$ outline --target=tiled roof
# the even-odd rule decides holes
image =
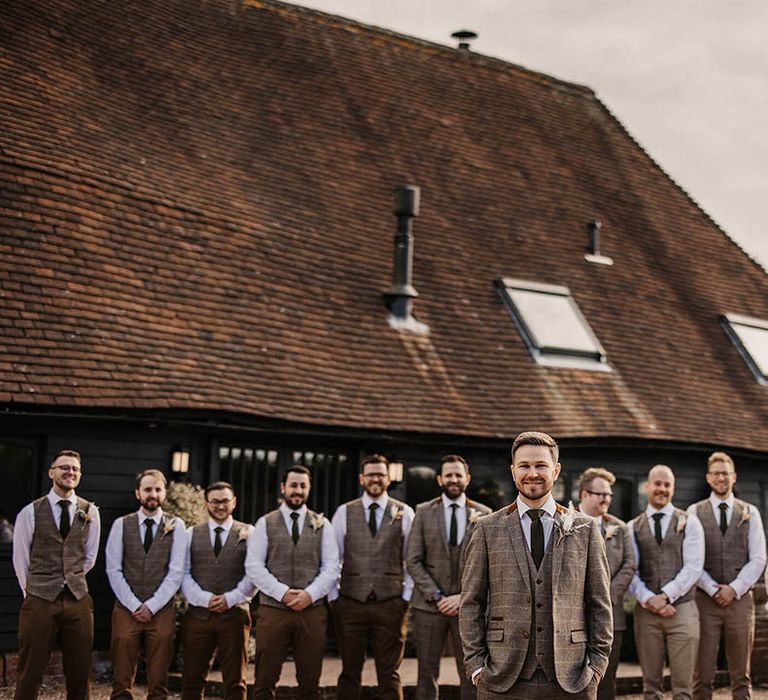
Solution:
[[[768,277],[656,165],[590,91],[495,59],[435,45],[271,0],[240,2],[235,0],[14,0],[3,7],[5,34],[0,50],[0,331],[2,338],[0,401],[66,407],[211,409],[322,425],[506,437],[531,426],[562,436],[622,436],[713,443],[768,450],[768,387],[758,385],[719,324],[719,315],[728,312],[768,318]],[[601,342],[613,372],[543,367],[533,362],[492,282],[502,276],[568,286]],[[381,295],[391,278],[394,186],[409,183],[422,187],[422,211],[415,223],[415,315],[431,329],[426,337],[390,329]],[[616,261],[612,267],[585,263],[586,222],[603,221],[603,251]]]

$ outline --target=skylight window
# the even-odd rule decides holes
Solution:
[[[525,342],[536,361],[544,365],[605,370],[610,370],[603,348],[579,309],[568,288],[564,286],[543,284],[502,277],[497,283],[499,290]]]
[[[768,383],[768,321],[751,317],[735,314],[726,314],[724,318],[724,327],[729,336],[736,346],[748,366],[759,382],[763,384]]]

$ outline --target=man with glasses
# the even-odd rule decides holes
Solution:
[[[111,528],[106,547],[106,573],[116,598],[111,627],[111,653],[113,668],[113,689],[110,698],[131,700],[141,646],[143,640],[149,700],[159,700],[168,696],[168,674],[174,651],[175,623],[174,594],[179,590],[184,574],[188,538],[184,523],[180,518],[164,513],[161,507],[166,497],[166,477],[159,469],[146,469],[136,477],[135,497],[140,503],[140,510],[117,519]]]
[[[405,568],[408,539],[414,515],[410,507],[388,496],[389,476],[389,462],[383,455],[372,455],[362,459],[359,480],[364,492],[362,497],[339,506],[332,520],[341,558],[343,562],[339,592],[332,591],[330,598],[339,598],[331,605],[343,668],[338,681],[338,697],[347,700],[359,700],[361,692],[361,676],[369,637],[372,641],[378,684],[378,697],[382,700],[402,700],[403,694],[398,669],[403,657],[408,605],[413,589],[413,583]]]
[[[204,490],[205,503],[209,516],[208,521],[187,529],[189,544],[182,590],[190,606],[182,619],[182,637],[184,656],[182,683],[182,700],[202,700],[206,681],[214,653],[218,657],[224,688],[224,697],[228,700],[246,700],[247,645],[251,626],[250,601],[256,589],[245,574],[245,565],[248,537],[253,528],[249,525],[234,520],[232,516],[237,504],[233,487],[228,482],[215,482]]]
[[[325,646],[326,616],[325,598],[338,579],[338,553],[332,525],[323,515],[308,509],[306,505],[311,487],[311,472],[303,465],[294,465],[284,474],[281,485],[282,505],[258,520],[249,543],[246,570],[251,580],[259,590],[259,602],[255,630],[256,650],[254,686],[251,700],[269,700],[275,697],[275,690],[283,664],[291,650],[295,664],[299,698],[306,700],[319,700],[319,683]]]
[[[57,639],[62,653],[68,700],[88,699],[90,695],[91,656],[93,642],[93,604],[89,594],[85,575],[93,566],[97,557],[100,534],[100,516],[95,505],[77,496],[75,490],[81,480],[81,458],[76,451],[64,450],[56,454],[48,471],[53,486],[48,494],[25,506],[18,515],[13,535],[13,564],[24,598],[19,617],[19,653],[15,700],[35,700],[50,656],[52,640]]]
[[[694,699],[710,700],[715,675],[721,635],[725,635],[725,649],[733,699],[744,700],[751,696],[751,656],[754,637],[755,616],[752,589],[766,567],[766,541],[760,514],[754,506],[734,497],[733,488],[736,481],[734,460],[725,452],[714,452],[709,456],[706,480],[711,490],[709,498],[691,505],[687,511],[699,519],[704,529],[705,543],[704,571],[699,579],[695,597],[700,619],[700,636],[697,667],[694,676]]]
[[[606,674],[600,682],[597,695],[598,700],[613,700],[616,695],[616,673],[619,665],[623,634],[626,627],[626,619],[623,602],[624,595],[634,575],[635,563],[632,542],[627,525],[620,519],[608,513],[613,495],[612,488],[616,480],[611,472],[603,468],[588,468],[579,478],[579,511],[596,519],[605,543],[607,559],[611,578],[610,589],[613,612],[613,642]]]

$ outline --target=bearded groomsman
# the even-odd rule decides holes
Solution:
[[[310,510],[306,506],[311,486],[311,473],[305,466],[297,465],[289,468],[280,484],[283,501],[279,508],[260,518],[249,541],[246,569],[251,580],[260,591],[255,633],[256,646],[255,677],[252,700],[273,699],[283,664],[292,648],[298,684],[298,697],[302,700],[320,700],[319,686],[326,635],[326,614],[325,598],[337,581],[339,570],[339,561],[333,526],[323,515]]]
[[[476,697],[475,687],[466,676],[458,620],[461,591],[461,582],[466,546],[478,518],[491,512],[490,508],[468,499],[465,493],[471,479],[467,462],[460,455],[447,455],[442,458],[437,481],[443,492],[441,496],[417,507],[408,545],[407,568],[415,583],[412,599],[412,618],[418,661],[418,684],[416,694],[417,700],[437,700],[440,662],[446,639],[450,633],[457,666],[461,680],[461,700],[471,700]]]
[[[611,472],[603,468],[589,468],[579,478],[579,511],[596,519],[605,543],[609,570],[611,578],[610,589],[613,614],[613,642],[607,671],[600,683],[597,694],[598,700],[614,700],[616,693],[616,674],[620,660],[623,632],[626,628],[626,617],[623,603],[625,594],[634,576],[635,564],[632,540],[627,525],[620,519],[608,513],[613,495],[612,487],[616,480]]]
[[[25,506],[18,515],[13,535],[13,563],[17,579],[24,596],[19,618],[19,655],[14,700],[35,700],[51,653],[51,641],[58,637],[61,650],[68,700],[83,700],[90,697],[91,654],[93,643],[93,607],[85,576],[95,563],[98,551],[100,532],[99,510],[93,504],[77,496],[75,490],[81,479],[81,459],[77,452],[63,449],[54,457],[47,473],[53,485],[48,494]]]
[[[182,620],[182,636],[184,660],[182,682],[182,700],[202,700],[206,681],[214,653],[218,657],[224,688],[224,697],[228,700],[246,700],[247,645],[251,626],[250,601],[256,590],[244,571],[248,537],[253,527],[232,518],[237,503],[233,487],[228,482],[215,482],[205,489],[205,503],[209,516],[208,521],[188,529],[189,546],[182,591],[190,606]]]
[[[467,672],[478,687],[478,700],[516,700],[595,699],[597,686],[607,668],[612,638],[612,618],[609,575],[604,544],[597,521],[556,504],[550,491],[561,470],[557,443],[547,434],[532,431],[519,434],[512,446],[512,475],[519,493],[515,503],[478,521],[466,553],[459,619]]]
[[[702,573],[704,561],[704,533],[699,519],[671,505],[675,484],[673,471],[667,465],[656,465],[650,470],[644,489],[648,499],[647,509],[628,524],[633,537],[638,568],[630,587],[630,593],[639,601],[635,611],[635,637],[643,678],[644,697],[648,700],[663,700],[663,675],[665,652],[668,656],[673,698],[691,698],[699,637],[699,616],[694,597],[694,588]]]
[[[166,477],[159,469],[146,469],[137,476],[135,495],[141,506],[138,511],[117,519],[112,526],[106,548],[106,572],[116,600],[112,618],[111,652],[113,668],[113,689],[110,698],[131,700],[141,646],[143,640],[149,700],[156,700],[168,697],[168,674],[174,651],[175,619],[173,596],[179,589],[184,575],[188,538],[183,520],[164,513],[161,507],[166,497]]]
[[[408,539],[414,515],[410,507],[388,496],[387,489],[390,482],[388,460],[379,454],[363,458],[359,478],[364,491],[362,497],[339,506],[332,520],[341,558],[343,562],[339,593],[332,591],[331,598],[336,599],[332,609],[343,668],[338,681],[338,697],[347,700],[359,700],[361,691],[361,677],[368,641],[372,640],[378,685],[378,697],[382,700],[402,700],[403,696],[398,669],[403,658],[408,605],[413,589],[413,583],[405,568]]]
[[[761,517],[756,507],[734,497],[733,488],[736,478],[735,466],[732,458],[724,452],[713,452],[708,459],[707,482],[711,489],[710,497],[689,507],[688,512],[696,516],[702,524],[705,536],[705,555],[704,570],[699,580],[695,598],[700,618],[700,635],[698,661],[694,678],[694,699],[699,700],[711,699],[721,635],[725,636],[725,647],[732,697],[739,700],[751,698],[751,681],[750,674],[755,618],[752,588],[759,579],[766,565],[766,543]]]

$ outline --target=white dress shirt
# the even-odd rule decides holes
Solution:
[[[188,543],[188,536],[183,520],[174,516],[174,526],[173,539],[167,574],[153,595],[143,603],[153,615],[163,608],[179,589],[184,576]],[[135,612],[142,604],[130,587],[123,573],[123,518],[117,518],[111,528],[106,547],[106,572],[112,589],[119,602],[131,612]],[[146,516],[140,508],[138,512],[138,526],[139,538],[143,541],[146,528],[143,521],[150,518],[155,524],[153,531],[153,539],[164,535],[160,528],[163,514],[159,507],[152,516]]]
[[[735,591],[738,600],[752,588],[759,579],[766,566],[766,540],[761,517],[759,511],[753,506],[749,504],[748,537],[748,547],[749,559],[736,576],[728,585]],[[715,521],[719,525],[720,519],[720,512],[719,505],[724,502],[728,507],[726,511],[726,520],[729,526],[733,515],[734,497],[732,492],[727,499],[720,499],[716,494],[711,493],[709,498]],[[703,571],[697,585],[709,595],[713,596],[718,590],[716,583],[709,573]],[[691,505],[688,510],[688,514],[695,514],[696,509],[695,505]]]
[[[462,543],[465,534],[467,521],[467,515],[466,494],[462,492],[457,499],[451,500],[443,493],[441,497],[444,510],[444,514],[446,530],[446,535],[450,542],[450,527],[452,511],[451,505],[455,504],[459,506],[456,509],[457,535],[457,545]]]
[[[30,551],[35,528],[35,522],[34,503],[29,503],[19,513],[16,520],[13,533],[13,563],[17,579],[23,593],[26,597],[26,588],[29,570]],[[93,567],[97,558],[101,527],[99,509],[92,503],[89,512],[91,516],[89,530],[84,545],[84,573],[88,573]],[[58,495],[52,488],[47,495],[52,511],[55,526],[59,529],[62,509],[58,504],[60,500],[67,500],[72,504],[69,508],[70,522],[74,522],[77,510],[77,497],[74,492],[66,499]]]
[[[404,582],[402,596],[403,600],[410,601],[413,592],[414,582],[406,568],[406,561],[408,542],[413,520],[415,513],[410,506],[404,505],[401,520],[401,524],[403,536],[402,558],[403,578]],[[340,560],[343,562],[347,520],[346,513],[347,504],[342,504],[336,511],[332,519]],[[369,506],[374,502],[379,505],[375,512],[377,531],[380,529],[384,516],[388,509],[388,495],[386,492],[376,499],[371,498],[366,492],[362,494],[362,507],[365,521],[368,522],[369,512]],[[333,587],[328,598],[333,601],[339,597],[338,584]]]
[[[204,590],[191,575],[191,552],[193,527],[187,528],[188,545],[186,559],[185,572],[181,587],[182,592],[190,605],[198,607],[207,608],[210,601],[214,594]],[[223,594],[229,608],[248,602],[255,595],[256,589],[245,572],[243,577],[238,583],[235,588]],[[215,545],[216,527],[222,527],[221,540],[222,547],[226,542],[233,524],[233,519],[231,515],[227,520],[221,523],[209,518],[208,526],[211,548]],[[253,527],[248,524],[247,529],[249,536],[253,530]],[[234,536],[239,536],[238,532]]]
[[[267,564],[268,542],[266,516],[262,516],[257,522],[249,538],[246,560],[246,572],[252,583],[261,591],[280,602],[290,587],[276,578],[270,571]],[[339,575],[339,558],[333,526],[327,518],[323,518],[323,524],[321,536],[321,555],[320,570],[312,582],[304,589],[314,603],[328,594],[335,585]],[[293,521],[290,514],[295,512],[299,513],[298,524],[299,533],[302,533],[306,523],[307,509],[306,505],[295,511],[282,502],[278,510],[283,518],[284,523],[289,535],[292,535]]]
[[[554,524],[554,518],[556,511],[556,504],[551,494],[550,494],[546,502],[539,508],[542,512],[541,519],[544,535],[544,550],[546,551],[553,528]],[[531,518],[525,514],[531,509],[518,495],[516,502],[521,525],[526,542],[530,552],[531,544]]]
[[[685,526],[685,536],[682,543],[682,552],[683,566],[674,578],[663,586],[660,593],[665,593],[671,603],[687,593],[694,586],[701,576],[704,562],[704,532],[701,523],[695,515],[687,514]],[[652,516],[658,512],[662,513],[661,526],[662,539],[666,536],[674,509],[672,504],[668,503],[665,507],[658,510],[649,505],[645,513],[651,533],[655,533],[655,522]],[[643,605],[656,594],[648,589],[636,571],[628,591]],[[635,560],[639,566],[640,556],[634,533],[633,522],[628,524],[632,538]]]

